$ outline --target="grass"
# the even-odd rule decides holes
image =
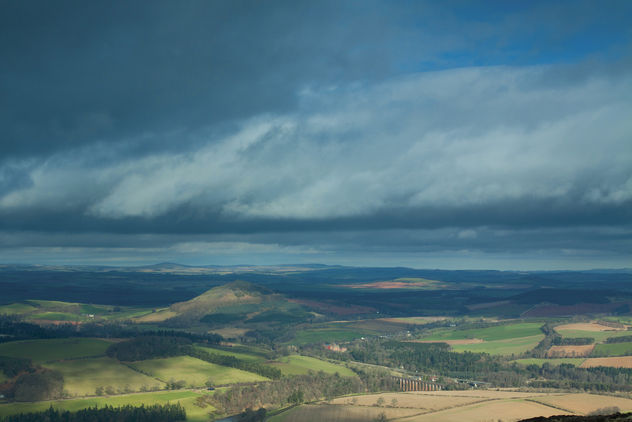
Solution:
[[[510,355],[523,353],[534,348],[544,338],[543,334],[519,338],[513,338],[505,340],[500,340],[486,341],[482,343],[467,344],[461,345],[453,345],[452,347],[454,351],[461,352],[468,351],[478,353],[488,353],[492,355]]]
[[[33,340],[10,342],[0,344],[0,355],[4,356],[24,358],[29,358],[36,362],[42,362],[55,361],[65,359],[74,359],[87,357],[102,356],[111,343],[100,339],[88,338],[65,338],[61,339]]]
[[[536,365],[541,366],[545,363],[555,366],[562,364],[570,364],[576,366],[580,366],[584,362],[585,358],[554,358],[550,359],[538,358],[529,358],[525,359],[518,359],[512,362],[527,366],[532,364]]]
[[[543,334],[540,328],[543,325],[540,323],[515,323],[495,326],[484,328],[442,330],[422,340],[450,340],[471,339],[478,338],[486,341],[507,340],[517,338],[521,338],[530,337]]]
[[[7,380],[8,378],[1,370],[0,373],[0,384]]]
[[[303,345],[304,344],[340,342],[349,341],[368,335],[363,332],[355,330],[334,329],[324,328],[323,329],[319,329],[300,331],[298,332],[291,343]]]
[[[249,361],[261,361],[265,360],[265,357],[251,354],[247,354],[242,352],[235,352],[223,349],[207,347],[199,346],[195,346],[200,350],[215,354],[226,356],[232,356],[238,359]]]
[[[117,393],[140,391],[143,386],[147,387],[164,386],[162,382],[133,370],[114,359],[106,357],[100,358],[92,358],[50,363],[45,364],[46,367],[60,371],[64,377],[64,388],[72,395],[79,396],[94,395],[97,387],[104,387],[111,386]]]
[[[348,368],[318,359],[306,356],[293,355],[280,358],[278,361],[271,364],[278,368],[285,375],[301,375],[306,374],[310,371],[317,372],[322,371],[329,374],[333,374],[337,373],[342,376],[355,376],[354,372]]]
[[[621,356],[625,356],[632,355],[632,343],[627,342],[624,343],[597,344],[591,353],[591,357],[598,357]]]
[[[172,380],[177,381],[184,380],[188,386],[204,386],[206,382],[210,380],[215,385],[221,385],[245,382],[263,381],[268,379],[259,375],[233,368],[217,365],[187,356],[181,356],[177,357],[146,360],[131,363],[131,367],[141,371],[165,382]]]
[[[39,309],[31,305],[24,303],[12,303],[14,304],[4,305],[0,306],[0,314],[22,314],[34,311]]]
[[[43,320],[64,321],[79,321],[85,319],[78,315],[70,313],[62,312],[41,312],[43,313],[30,314],[29,319]]]
[[[555,329],[563,337],[569,338],[590,337],[594,338],[597,343],[602,342],[611,337],[618,337],[632,334],[628,331],[590,331],[570,329]]]
[[[95,406],[102,407],[106,405],[115,406],[133,405],[138,406],[142,404],[147,405],[172,403],[179,402],[184,406],[187,413],[187,421],[200,422],[209,420],[207,413],[215,409],[211,407],[201,408],[195,405],[194,402],[197,397],[204,395],[204,393],[189,391],[171,391],[169,392],[159,392],[132,394],[120,396],[77,399],[58,401],[49,401],[34,403],[22,403],[0,404],[0,417],[8,416],[13,414],[46,410],[52,405],[55,409],[74,411]]]

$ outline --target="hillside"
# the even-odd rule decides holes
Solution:
[[[164,321],[168,324],[178,324],[182,322],[199,322],[212,326],[217,326],[241,324],[299,322],[311,316],[301,305],[289,301],[284,295],[276,293],[266,288],[245,281],[237,280],[221,286],[215,287],[190,300],[176,303],[158,312],[141,319],[144,322],[155,322]]]

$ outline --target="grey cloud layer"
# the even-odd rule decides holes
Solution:
[[[60,153],[43,160],[17,160],[3,167],[0,211],[6,218],[31,212],[70,213],[90,221],[114,222],[137,218],[148,220],[179,214],[179,219],[200,222],[199,230],[215,231],[212,224],[205,228],[204,221],[265,221],[320,222],[360,218],[371,224],[400,217],[413,223],[428,219],[428,224],[459,225],[452,221],[441,222],[435,214],[464,216],[461,225],[492,225],[512,221],[511,212],[528,221],[531,217],[520,214],[519,207],[532,207],[534,224],[546,214],[574,225],[577,218],[584,224],[609,224],[629,218],[632,201],[632,151],[628,141],[632,128],[632,78],[628,75],[607,79],[589,75],[572,83],[557,84],[550,82],[562,69],[547,67],[517,68],[497,67],[463,69],[420,74],[373,85],[302,89],[298,112],[262,115],[242,121],[234,132],[217,138],[210,129],[172,133],[170,142],[194,146],[179,153],[160,152],[128,157],[99,144]]]

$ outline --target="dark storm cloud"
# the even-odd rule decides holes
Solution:
[[[632,150],[629,146],[632,89],[630,7],[625,1],[598,8],[591,2],[532,3],[342,2],[22,2],[3,2],[0,20],[0,128],[0,246],[5,260],[21,255],[43,257],[57,246],[60,258],[85,254],[121,260],[121,256],[197,256],[201,260],[224,253],[309,257],[313,254],[408,254],[466,250],[494,253],[504,251],[583,250],[625,256],[632,217]]]

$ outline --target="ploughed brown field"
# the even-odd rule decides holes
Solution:
[[[601,366],[611,367],[626,368],[632,368],[632,356],[624,356],[620,357],[614,357],[592,358],[586,359],[581,365],[580,367],[585,368]]]
[[[593,343],[589,345],[579,345],[555,346],[551,346],[547,353],[547,357],[553,358],[576,357],[586,357],[590,355],[593,350],[595,346]]]
[[[550,416],[564,414],[585,415],[596,410],[611,407],[617,407],[623,412],[632,410],[632,400],[628,398],[582,393],[558,393],[524,392],[489,390],[416,392],[375,394],[338,398],[327,402],[300,406],[272,418],[271,422],[307,422],[329,420],[335,420],[345,422],[360,422],[374,419],[382,413],[390,420],[405,422],[477,422],[500,421],[509,422],[537,416]]]

